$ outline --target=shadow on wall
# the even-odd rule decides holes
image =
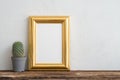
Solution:
[[[4,66],[4,69],[10,69],[11,71],[12,67],[12,63],[11,59],[12,53],[12,46],[7,46],[7,48],[3,51],[5,52],[1,53],[1,56],[6,57],[2,59],[3,63],[0,64],[0,65]]]

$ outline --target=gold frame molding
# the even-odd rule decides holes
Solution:
[[[70,32],[69,23],[69,16],[30,16],[29,19],[29,58],[28,60],[29,64],[28,68],[29,66],[29,70],[70,70],[69,57],[70,41],[69,42],[70,38],[69,30]],[[49,64],[45,63],[46,64],[42,63],[36,63],[36,24],[40,24],[38,23],[61,23],[62,25],[62,54],[61,52],[62,56],[62,62],[61,64],[59,63],[52,64],[48,63]]]

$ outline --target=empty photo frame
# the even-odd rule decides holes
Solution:
[[[69,35],[69,17],[67,16],[30,16],[29,19],[29,60],[28,58],[29,66],[29,70],[68,70],[70,69],[69,60]]]

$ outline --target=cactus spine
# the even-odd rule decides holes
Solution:
[[[19,42],[14,42],[12,48],[13,57],[23,57],[24,55],[24,50],[22,42],[17,41]]]

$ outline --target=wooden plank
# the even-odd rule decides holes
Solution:
[[[0,80],[120,80],[120,71],[30,71],[20,72],[4,71],[0,71]]]

